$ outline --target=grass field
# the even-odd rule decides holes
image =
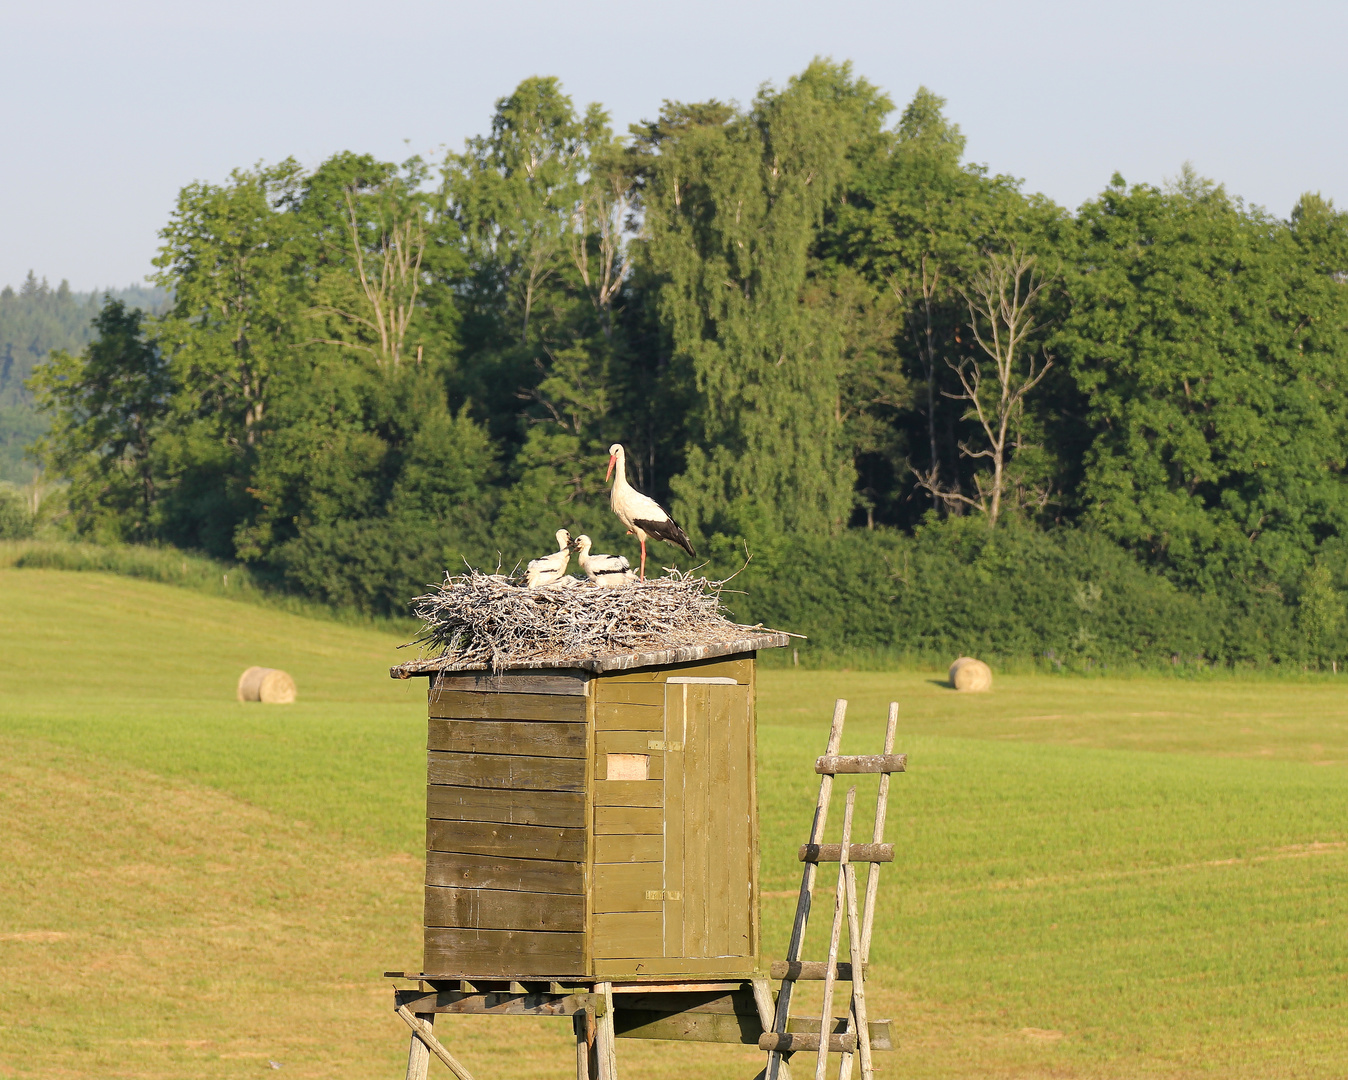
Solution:
[[[882,1059],[890,1077],[1341,1077],[1348,1074],[1348,782],[1348,680],[1000,678],[991,696],[955,696],[931,673],[786,672],[763,672],[759,711],[766,950],[782,950],[799,871],[794,856],[814,802],[812,759],[821,749],[834,696],[850,699],[848,750],[877,749],[886,701],[898,699],[911,772],[896,779],[891,834],[902,854],[884,880],[871,992],[874,1012],[893,1017],[902,1052]],[[381,970],[417,966],[424,771],[424,683],[387,680],[395,638],[163,585],[91,573],[0,568],[0,1077],[247,1077],[270,1071],[273,1060],[295,1077],[399,1078],[406,1046]],[[449,1036],[480,1079],[570,1075],[569,1027],[561,1022],[456,1023]],[[624,1077],[749,1077],[761,1058],[748,1050],[622,1041]],[[232,698],[239,670],[260,661],[294,673],[302,701],[286,709],[238,705]]]

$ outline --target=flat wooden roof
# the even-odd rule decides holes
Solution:
[[[530,660],[506,666],[503,671],[553,669],[581,670],[595,674],[649,667],[664,666],[785,646],[790,642],[790,635],[774,632],[747,633],[742,637],[708,644],[642,652],[606,654],[597,656]],[[441,672],[474,671],[492,671],[491,665],[483,663],[454,663],[444,657],[408,661],[390,669],[391,677],[401,679],[430,675]]]

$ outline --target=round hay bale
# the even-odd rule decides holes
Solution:
[[[296,700],[297,693],[294,681],[288,673],[282,670],[256,666],[245,669],[239,680],[237,690],[238,701],[247,702],[257,702],[275,704],[289,704]]]
[[[986,663],[971,657],[960,657],[949,668],[949,682],[956,691],[977,692],[990,691],[992,683],[992,672]]]

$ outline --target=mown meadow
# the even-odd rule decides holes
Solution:
[[[1047,674],[1000,675],[991,695],[956,696],[935,671],[808,671],[776,668],[762,671],[759,707],[765,951],[783,950],[799,869],[794,857],[814,801],[813,758],[822,748],[834,696],[849,698],[848,751],[878,749],[887,701],[900,702],[899,749],[910,754],[910,773],[896,779],[889,834],[901,856],[883,877],[871,992],[873,1013],[892,1017],[901,1051],[881,1063],[893,1077],[1338,1077],[1348,1072],[1341,1022],[1348,996],[1348,694],[1335,676],[1090,678]],[[400,1077],[406,1032],[392,1015],[383,970],[418,964],[424,759],[423,683],[388,680],[398,641],[392,629],[334,623],[140,579],[40,569],[0,569],[0,1003],[0,1077],[247,1077],[280,1065],[290,1077]],[[567,1076],[572,1069],[568,1026],[551,1020],[445,1025],[445,1035],[479,1077]],[[626,1077],[749,1077],[761,1058],[748,1049],[623,1041],[618,1048]],[[302,696],[293,707],[243,706],[233,700],[238,672],[258,661],[292,671]]]

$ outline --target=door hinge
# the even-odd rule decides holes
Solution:
[[[663,890],[647,890],[645,893],[645,899],[649,901],[678,901],[682,899],[681,891]]]
[[[680,752],[685,748],[683,742],[655,740],[649,740],[647,745],[648,749],[659,751]]]

